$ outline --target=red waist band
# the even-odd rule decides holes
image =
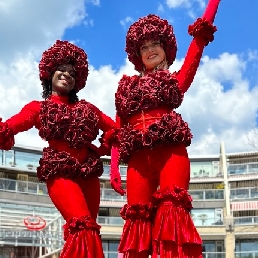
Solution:
[[[156,109],[143,111],[140,113],[135,114],[130,116],[128,119],[129,124],[133,126],[135,130],[136,129],[143,129],[148,128],[148,126],[152,124],[156,121],[160,119],[163,115],[171,112],[172,111],[171,108],[165,107],[161,107]]]

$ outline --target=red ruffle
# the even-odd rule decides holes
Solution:
[[[175,76],[167,70],[160,70],[153,73],[148,73],[146,76],[140,77],[136,75],[134,76],[128,76],[124,75],[120,81],[116,95],[115,103],[118,115],[123,119],[125,119],[130,115],[137,113],[143,110],[147,110],[154,109],[160,106],[166,106],[172,109],[178,108],[181,104],[183,99],[183,95],[178,86],[178,82]]]
[[[103,250],[102,249],[102,245],[99,233],[100,231],[100,226],[88,216],[86,216],[79,218],[73,218],[64,225],[64,239],[66,242],[64,246],[63,250],[59,258],[69,258],[73,257],[80,258],[104,258]]]
[[[211,22],[204,18],[199,18],[191,25],[189,25],[188,30],[188,32],[191,36],[196,37],[200,37],[204,39],[206,43],[205,42],[206,47],[210,41],[211,43],[214,39],[214,34],[217,30],[216,26],[214,26]]]
[[[203,258],[202,251],[202,246],[198,244],[185,244],[182,246],[180,246],[173,242],[168,241],[164,241],[160,244],[159,251],[160,252],[153,251],[152,258]]]
[[[144,148],[145,147],[152,148],[156,146],[175,144],[179,143],[183,143],[188,147],[191,143],[192,135],[187,123],[183,121],[181,115],[173,111],[171,113],[163,115],[160,120],[152,124],[144,131],[135,129],[132,125],[127,125],[121,128],[120,135],[120,157],[126,164],[131,154]]]
[[[153,216],[153,209],[151,204],[137,204],[131,205],[125,204],[121,210],[120,213],[121,217],[125,220],[132,219],[134,220],[139,219],[148,220],[152,220]]]
[[[44,182],[49,178],[55,175],[59,175],[63,177],[67,177],[71,178],[78,177],[101,176],[103,172],[103,164],[99,157],[99,155],[94,153],[90,153],[85,160],[85,162],[81,164],[78,160],[70,155],[64,151],[57,151],[50,147],[43,148],[43,155],[41,159],[40,157],[39,164],[40,165],[37,169],[37,175],[39,180]]]
[[[91,107],[91,104],[83,100],[79,101],[72,107],[70,107],[66,104],[55,103],[52,101],[45,100],[47,101],[42,101],[40,115],[41,127],[39,131],[40,136],[47,141],[52,140],[63,140],[69,142],[69,146],[72,148],[78,148],[82,147],[96,139],[99,132],[98,126],[99,120],[98,116]]]
[[[125,224],[123,228],[123,232],[120,243],[119,247],[119,251],[124,253],[133,251],[137,253],[146,251],[150,254],[151,246],[151,238],[153,211],[151,205],[144,205],[140,204],[130,205],[126,204],[122,209],[120,213],[122,217],[126,220]]]
[[[5,123],[1,122],[2,119],[0,118],[0,149],[6,150],[10,150],[14,145],[15,142],[14,137],[14,133],[12,129],[10,128],[9,127],[7,123]]]
[[[166,253],[166,255],[160,257],[199,257],[201,249],[202,241],[194,225],[189,212],[192,207],[191,203],[192,199],[186,190],[175,186],[174,189],[165,188],[167,189],[157,191],[153,196],[153,204],[157,210],[153,230],[152,238],[153,244],[152,243],[154,253]],[[191,256],[191,249],[189,255],[185,255],[188,251],[190,245],[198,251],[192,251],[196,255]],[[180,253],[181,256],[176,256],[172,253],[176,251]]]

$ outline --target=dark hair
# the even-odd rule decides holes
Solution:
[[[42,80],[42,83],[41,84],[43,88],[42,97],[45,99],[49,98],[52,94],[52,84],[51,80]],[[69,102],[72,103],[78,102],[79,100],[75,89],[73,89],[69,92],[68,97],[69,95]]]

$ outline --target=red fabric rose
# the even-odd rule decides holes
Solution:
[[[12,129],[8,126],[8,123],[5,123],[1,122],[2,118],[0,118],[0,149],[6,150],[10,150],[14,145],[14,133]]]
[[[65,104],[59,104],[51,101],[45,100],[47,101],[42,101],[40,115],[41,127],[39,131],[39,135],[44,139],[48,141],[51,140],[64,140],[68,142],[70,147],[78,148],[82,147],[96,139],[99,131],[98,127],[99,119],[97,115],[91,107],[91,104],[83,100],[77,102],[74,107],[70,107]]]
[[[181,105],[183,99],[183,95],[178,87],[178,82],[175,76],[167,70],[156,71],[156,72],[147,74],[147,75],[142,77],[136,76],[132,76],[132,77],[124,75],[120,81],[116,95],[115,103],[118,115],[123,119],[125,119],[130,115],[138,112],[142,110],[146,110],[153,109],[161,105],[171,107],[172,109],[177,108]]]
[[[70,155],[64,151],[57,151],[50,147],[43,148],[43,155],[39,162],[39,166],[37,169],[37,175],[39,180],[43,182],[47,181],[51,177],[55,175],[59,175],[67,178],[84,177],[101,176],[103,172],[103,164],[99,157],[99,155],[94,153],[90,153],[82,164],[75,158]]]
[[[188,30],[188,32],[191,36],[196,37],[200,37],[204,39],[205,41],[205,45],[207,46],[210,41],[211,43],[214,39],[214,34],[217,30],[216,26],[215,26],[209,21],[204,18],[199,18],[191,25],[189,25]]]
[[[167,145],[179,143],[183,143],[188,147],[191,143],[192,135],[187,123],[183,121],[182,116],[174,111],[164,115],[156,122],[150,125],[145,131],[134,129],[132,125],[127,125],[120,129],[120,157],[126,164],[131,154],[142,149],[146,147],[152,148],[156,146]]]
[[[93,220],[92,220],[90,216],[85,216],[78,218],[74,217],[69,220],[63,227],[64,231],[64,240],[66,241],[70,234],[74,234],[82,230],[89,229],[94,230],[98,232],[98,234],[100,233],[100,229],[101,227]]]

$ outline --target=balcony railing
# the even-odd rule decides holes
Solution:
[[[14,180],[5,178],[0,178],[0,190],[1,190],[20,193],[26,193],[40,195],[48,195],[48,193],[47,188],[45,183],[37,183],[29,181]],[[206,190],[189,190],[189,193],[192,197],[194,201],[215,200],[224,200],[224,190],[222,189],[208,189]],[[102,188],[101,191],[101,200],[118,201],[126,201],[126,196],[121,196],[118,194],[112,189],[108,189]]]
[[[204,252],[203,254],[203,258],[225,258],[226,256],[225,257],[225,252]],[[104,252],[105,258],[116,258],[118,257],[118,253],[117,252],[105,251]]]
[[[255,225],[253,224],[257,225],[258,223],[258,216],[249,216],[247,217],[234,217],[234,224],[237,225]]]
[[[252,252],[235,252],[235,258],[258,258],[258,251],[253,251],[255,252],[250,251]]]
[[[192,197],[194,201],[214,200],[224,200],[224,190],[222,189],[208,189],[206,190],[189,190],[189,193]]]
[[[258,173],[258,162],[254,163],[250,163],[240,164],[230,164],[227,166],[227,170],[229,175],[241,174],[252,173]]]
[[[111,226],[109,225],[116,226],[120,226],[124,225],[124,220],[120,217],[110,217],[102,216],[98,216],[97,221],[98,223],[102,225],[106,225]]]
[[[225,258],[226,256],[225,252],[203,252],[203,258]]]
[[[16,169],[31,171],[36,172],[36,169],[39,163],[39,160],[41,156],[41,152],[34,153],[27,151],[29,152],[19,150],[17,151],[14,146],[14,150],[7,151],[3,150],[1,151],[0,160],[0,166],[8,168],[8,167],[12,167]],[[215,162],[219,164],[212,163],[210,164],[198,164],[195,162],[191,162],[190,166],[191,174],[190,172],[192,178],[207,177],[222,177],[222,169],[220,164],[216,160]],[[228,174],[231,175],[251,173],[258,173],[258,162],[251,162],[253,163],[237,164],[228,164],[227,167]],[[104,169],[103,177],[109,177],[110,166],[105,164]],[[119,165],[122,178],[125,178],[126,174],[126,166]]]
[[[256,187],[250,187],[248,188],[244,188],[230,189],[230,198],[231,200],[242,199],[252,199],[257,198],[258,200],[258,188]]]

